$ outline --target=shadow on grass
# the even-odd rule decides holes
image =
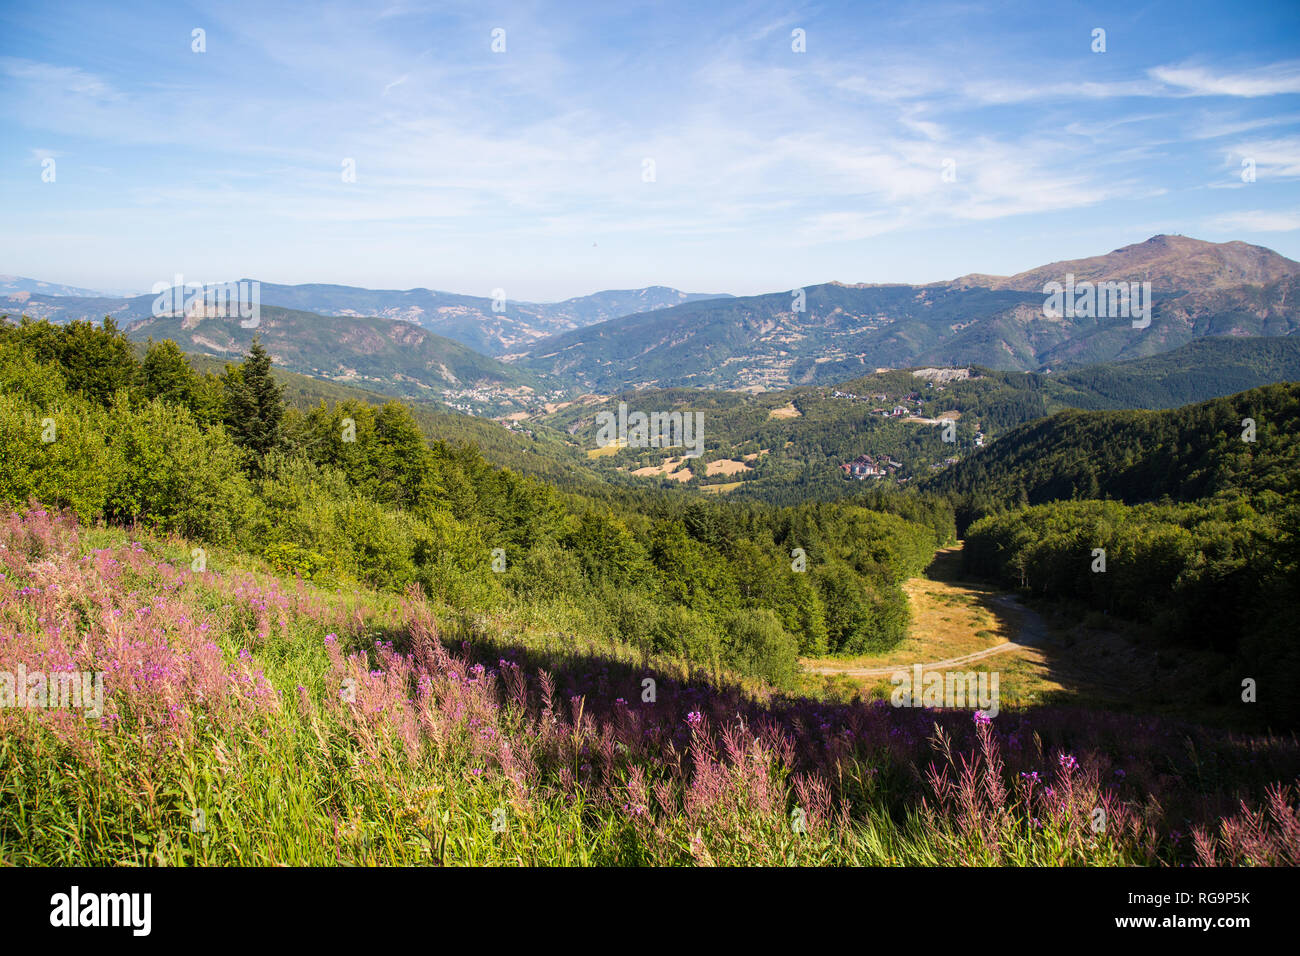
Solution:
[[[858,811],[868,804],[885,807],[899,820],[930,794],[925,775],[938,758],[933,740],[939,728],[952,740],[954,752],[976,753],[977,739],[971,710],[892,707],[887,700],[823,700],[796,694],[751,692],[744,685],[702,672],[674,673],[647,660],[620,660],[598,652],[541,650],[464,622],[439,637],[458,669],[497,678],[504,705],[512,671],[523,675],[528,711],[534,718],[545,710],[540,673],[550,675],[553,707],[571,723],[588,720],[595,731],[589,762],[599,764],[595,750],[629,744],[640,756],[690,764],[706,739],[705,749],[737,757],[735,743],[757,738],[782,753],[794,773],[816,773],[830,785],[833,799]],[[993,723],[1008,774],[1054,772],[1059,754],[1070,754],[1090,768],[1123,799],[1141,806],[1154,797],[1170,821],[1212,824],[1240,809],[1240,800],[1261,801],[1269,784],[1300,778],[1300,744],[1293,735],[1245,735],[1172,719],[1057,703],[1003,711]],[[400,626],[378,636],[406,654],[412,650],[410,637]]]

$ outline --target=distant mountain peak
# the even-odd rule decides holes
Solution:
[[[1144,241],[1121,247],[1103,255],[1055,262],[1007,277],[973,274],[954,280],[954,285],[1032,292],[1040,291],[1046,282],[1060,281],[1069,273],[1078,281],[1150,281],[1157,291],[1204,291],[1248,284],[1262,285],[1300,274],[1300,264],[1266,248],[1239,241],[1217,243],[1181,235],[1158,234]]]
[[[1181,235],[1159,234],[1101,255],[1047,264],[1013,276],[968,275],[956,280],[919,285],[832,282],[805,286],[805,309],[793,310],[788,291],[630,315],[549,338],[510,356],[511,362],[536,372],[555,375],[587,390],[614,391],[649,383],[659,387],[695,386],[754,389],[844,381],[865,368],[980,365],[996,369],[1037,370],[1045,365],[1090,364],[1158,354],[1203,336],[1282,336],[1300,332],[1300,264],[1268,249],[1242,242],[1216,243]],[[1150,282],[1155,314],[1149,328],[1135,328],[1128,317],[1091,316],[1065,320],[1044,314],[1044,284],[1065,283],[1071,274],[1076,282]]]
[[[0,275],[0,295],[12,296],[38,294],[63,297],[101,297],[107,294],[103,292],[43,281],[22,276],[10,275]]]

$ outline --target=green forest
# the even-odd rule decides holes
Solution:
[[[1252,496],[1266,491],[1293,499],[1300,483],[1300,452],[1295,439],[1300,427],[1300,383],[1283,383],[1166,411],[1065,411],[1015,428],[990,445],[925,482],[926,489],[955,497],[961,521],[1010,506],[1038,504],[1059,500],[1110,499],[1131,503],[1169,499],[1184,502],[1217,495]]]
[[[1213,652],[1221,662],[1214,694],[1221,701],[1240,698],[1243,677],[1255,680],[1261,688],[1260,706],[1270,719],[1283,727],[1300,724],[1300,702],[1293,690],[1300,678],[1300,513],[1300,500],[1265,490],[1255,495],[1185,503],[1126,505],[1116,501],[1068,501],[1038,505],[978,520],[966,532],[964,555],[967,570],[1031,594],[1140,623],[1156,647],[1167,644]]]
[[[645,482],[600,481],[547,429],[528,437],[477,420],[279,372],[258,341],[239,365],[189,358],[172,340],[133,345],[113,323],[24,321],[0,324],[0,497],[15,507],[34,501],[73,512],[79,520],[136,527],[257,555],[272,568],[329,589],[417,590],[468,617],[502,609],[550,630],[792,687],[800,656],[876,653],[897,646],[908,633],[909,607],[901,583],[925,570],[936,549],[965,536],[965,565],[974,576],[1147,626],[1156,639],[1209,651],[1260,674],[1295,674],[1296,544],[1300,384],[1274,385],[1167,411],[1065,411],[1019,426],[913,489],[842,481],[837,501],[816,500],[817,480],[758,460],[757,474],[773,486],[762,497],[713,499]],[[796,442],[798,455],[833,459],[843,454],[845,402],[809,389],[794,395],[798,418],[770,419],[773,404],[718,394],[704,412],[723,427],[711,441],[740,450]],[[877,439],[894,432],[939,445],[932,429],[863,421]],[[913,377],[897,371],[872,378],[872,385],[902,391]],[[492,463],[484,455],[525,463],[532,475]],[[690,399],[690,393],[663,392],[664,407]],[[595,413],[590,408],[568,413],[571,424]],[[1269,715],[1288,724],[1298,716],[1272,709]],[[1107,568],[1092,570],[1101,551]]]
[[[1242,675],[1273,685],[1263,710],[1280,725],[1300,723],[1300,709],[1291,688],[1300,680],[1300,655],[1294,638],[1300,629],[1300,464],[1296,441],[1300,428],[1300,384],[1286,382],[1168,411],[1064,412],[1013,430],[984,450],[935,477],[928,487],[951,495],[965,540],[964,557],[968,571],[1039,596],[1140,623],[1154,641],[1210,651],[1223,661],[1219,699],[1240,695]]]
[[[262,346],[255,342],[243,363],[199,374],[173,341],[151,342],[140,356],[115,324],[24,322],[0,325],[0,498],[12,506],[34,501],[70,510],[81,520],[130,525],[257,554],[273,567],[330,588],[371,587],[400,593],[412,587],[467,613],[508,606],[553,624],[709,668],[725,668],[787,686],[795,677],[798,656],[891,648],[905,636],[909,613],[900,582],[924,569],[936,548],[954,539],[953,512],[939,501],[885,494],[871,506],[811,503],[787,508],[693,500],[611,487],[590,496],[489,464],[472,444],[428,438],[409,407],[395,400],[379,406],[349,399],[297,409],[287,403]]]

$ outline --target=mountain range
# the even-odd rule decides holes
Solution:
[[[554,303],[535,303],[435,291],[422,288],[397,291],[324,284],[287,285],[259,282],[261,304],[330,316],[371,317],[406,321],[490,356],[521,350],[547,337],[617,317],[718,297],[713,294],[687,293],[661,286],[630,290],[607,290]],[[0,277],[0,312],[18,312],[56,322],[98,320],[110,315],[122,326],[153,317],[154,294],[120,297],[17,277]]]
[[[78,297],[107,297],[107,293],[100,291],[48,282],[27,277],[10,275],[0,275],[0,298],[10,298],[21,299],[32,294],[57,297],[71,296]]]
[[[974,365],[1004,371],[1051,371],[1154,356],[1206,337],[1283,337],[1300,329],[1300,264],[1265,248],[1240,242],[1213,243],[1182,236],[1161,235],[1099,256],[1056,262],[1009,276],[974,274],[924,285],[827,283],[755,296],[687,293],[663,286],[597,293],[546,305],[417,289],[395,291],[320,284],[260,284],[264,334],[283,367],[408,397],[432,398],[468,411],[493,414],[537,406],[549,396],[654,388],[699,387],[752,391],[837,383],[889,368]],[[112,317],[136,339],[180,336],[183,347],[214,356],[234,355],[252,336],[217,319],[184,320],[155,318],[153,294],[123,298],[69,294],[88,291],[11,277],[0,291],[0,312],[63,321]],[[1139,329],[1128,317],[1056,315],[1044,307],[1046,283],[1085,282],[1151,283],[1150,325]],[[491,397],[467,395],[490,388]]]
[[[1283,336],[1300,329],[1300,264],[1267,249],[1238,242],[1217,244],[1180,236],[1159,236],[1097,257],[1052,263],[1009,277],[975,275],[919,286],[828,283],[763,295],[691,303],[577,329],[543,341],[517,361],[523,368],[564,378],[589,391],[686,385],[756,390],[840,381],[886,367],[975,364],[997,369],[1026,371],[1144,357],[1167,351],[1203,336]],[[1043,284],[1063,281],[1072,273],[1077,281],[1151,282],[1153,305],[1150,326],[1138,330],[1129,319],[1046,315]]]

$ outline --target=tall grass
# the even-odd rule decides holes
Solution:
[[[500,619],[476,618],[430,603],[415,591],[400,599],[361,592],[327,591],[238,566],[237,556],[213,555],[208,571],[191,571],[184,543],[78,527],[69,519],[34,507],[0,519],[0,671],[104,671],[107,697],[103,715],[18,707],[0,709],[0,859],[12,864],[99,865],[565,865],[1300,864],[1300,750],[1294,738],[1246,737],[1154,720],[1060,708],[1008,711],[990,723],[961,712],[892,708],[880,700],[839,703],[796,697],[692,672],[578,635],[561,639],[521,608]]]

